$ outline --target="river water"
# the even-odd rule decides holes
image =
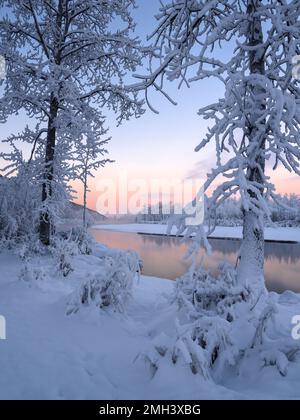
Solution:
[[[189,262],[182,260],[188,248],[188,243],[183,242],[181,238],[162,236],[119,232],[91,229],[91,233],[97,241],[113,248],[136,250],[143,262],[143,274],[145,275],[170,279],[175,279],[185,273],[189,266]],[[291,290],[300,294],[300,244],[265,243],[265,277],[268,290],[280,293],[286,290]],[[212,246],[213,252],[210,257],[206,256],[202,249],[201,254],[204,258],[203,263],[206,268],[213,269],[217,267],[219,262],[226,260],[235,264],[240,244],[240,240],[216,239],[211,239],[210,242]]]

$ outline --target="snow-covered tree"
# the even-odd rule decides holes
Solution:
[[[53,228],[60,220],[73,192],[69,182],[74,179],[75,172],[70,162],[73,158],[73,151],[69,148],[70,144],[69,139],[62,136],[56,146],[55,160],[53,164],[55,168],[51,189],[51,193],[46,202],[41,203],[40,192],[43,186],[44,180],[44,169],[45,143],[40,141],[36,141],[39,124],[35,128],[31,129],[27,126],[21,133],[11,135],[6,139],[2,141],[9,146],[10,151],[0,153],[0,157],[3,163],[1,170],[6,176],[7,184],[15,188],[8,188],[5,192],[5,200],[10,204],[7,209],[9,218],[13,215],[15,207],[15,212],[24,216],[15,218],[15,228],[13,232],[11,229],[11,239],[19,241],[24,239],[28,240],[28,236],[37,234],[40,222],[40,214],[43,209],[47,210]],[[29,159],[24,151],[24,144],[32,146]],[[27,213],[28,223],[26,223],[26,215]]]
[[[36,212],[37,206],[38,193],[37,188],[33,181],[30,167],[22,166],[20,164],[18,175],[14,177],[0,177],[0,242],[6,242],[13,241],[14,243],[19,239],[25,237],[29,240],[29,238],[32,234],[37,223],[38,216]]]
[[[216,149],[216,166],[208,176],[204,190],[209,193],[208,189],[214,185],[219,184],[205,202],[206,210],[209,219],[209,231],[214,230],[218,207],[229,198],[240,196],[243,215],[243,239],[237,268],[222,262],[217,272],[206,271],[195,259],[189,271],[176,282],[175,299],[178,319],[176,323],[177,337],[174,344],[162,337],[146,357],[154,370],[159,367],[161,358],[170,355],[174,364],[182,362],[208,380],[221,380],[228,369],[238,373],[251,357],[259,364],[277,366],[281,375],[286,375],[288,364],[294,362],[300,346],[293,340],[282,341],[276,318],[278,296],[266,293],[263,271],[264,263],[264,220],[271,214],[271,203],[277,200],[274,187],[266,175],[267,165],[273,165],[275,171],[280,163],[288,170],[300,175],[300,80],[293,78],[293,58],[299,54],[300,32],[300,0],[272,0],[174,0],[166,5],[162,4],[158,16],[158,25],[153,35],[157,51],[148,74],[139,76],[141,82],[134,85],[132,89],[146,89],[146,101],[151,87],[167,96],[165,81],[177,81],[190,87],[194,84],[210,78],[224,88],[225,94],[223,98],[199,111],[199,115],[211,123],[205,139],[196,147],[198,152],[213,141]],[[197,252],[201,243],[210,250],[204,226],[187,226],[185,213],[174,221],[180,233],[195,234],[189,255]]]
[[[225,94],[223,98],[199,111],[199,115],[212,123],[205,138],[195,150],[201,151],[207,144],[214,142],[216,147],[216,166],[208,176],[205,186],[205,192],[213,183],[220,182],[208,201],[207,212],[213,220],[217,206],[229,197],[239,194],[242,200],[243,220],[243,238],[238,269],[239,284],[244,284],[248,281],[263,287],[264,243],[263,218],[270,215],[268,204],[269,197],[276,199],[274,187],[266,175],[266,164],[273,165],[274,170],[281,164],[289,171],[299,175],[300,143],[300,80],[293,78],[293,62],[300,49],[300,0],[294,0],[215,0],[211,1],[195,0],[174,0],[166,5],[162,4],[158,16],[158,25],[153,35],[160,62],[152,61],[149,74],[138,76],[142,82],[134,87],[149,89],[152,85],[157,90],[166,94],[164,82],[178,80],[180,84],[189,86],[211,77],[224,86]],[[213,222],[209,228],[214,228]]]
[[[87,193],[89,192],[88,183],[89,177],[94,177],[94,171],[105,166],[108,163],[113,161],[104,157],[108,152],[106,148],[106,145],[109,139],[105,139],[101,138],[108,132],[103,128],[103,124],[102,120],[88,126],[88,132],[81,136],[81,138],[76,142],[75,149],[73,156],[75,168],[75,177],[80,180],[83,186],[83,229],[86,230],[87,226],[86,209],[87,211]]]
[[[141,102],[137,100],[135,93],[125,91],[123,80],[126,74],[135,70],[146,53],[136,38],[132,36],[134,22],[131,16],[131,10],[135,5],[135,0],[87,0],[83,2],[78,0],[1,0],[0,5],[3,11],[0,21],[0,35],[1,39],[0,54],[6,58],[7,75],[3,83],[4,93],[0,100],[0,117],[2,122],[6,121],[9,115],[16,114],[21,110],[25,111],[27,117],[37,122],[36,130],[30,137],[33,159],[37,149],[43,147],[42,191],[39,232],[42,243],[49,244],[52,223],[50,206],[52,199],[54,186],[57,181],[63,155],[72,149],[72,143],[80,139],[87,125],[103,117],[104,106],[114,113],[119,123],[132,116],[138,116],[142,113]],[[61,141],[60,151],[62,155],[58,157],[58,149]]]

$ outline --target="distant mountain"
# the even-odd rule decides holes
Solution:
[[[64,215],[64,223],[78,225],[82,224],[83,216],[83,206],[79,204],[70,201],[70,205],[66,208]],[[87,208],[87,221],[89,226],[99,223],[102,223],[107,220],[107,217],[103,215],[98,213],[97,211]]]

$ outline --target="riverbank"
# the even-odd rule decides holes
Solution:
[[[219,385],[204,379],[199,375],[193,375],[185,362],[173,365],[171,359],[162,358],[159,369],[154,377],[144,355],[153,349],[157,340],[163,338],[172,341],[176,335],[174,320],[177,316],[176,307],[169,302],[174,283],[156,278],[143,277],[134,284],[132,297],[124,314],[111,313],[92,307],[84,308],[75,315],[66,316],[66,304],[79,276],[84,279],[98,263],[93,256],[81,256],[70,279],[58,278],[55,274],[49,279],[29,284],[19,279],[23,262],[11,252],[1,252],[0,257],[1,274],[0,281],[0,314],[6,317],[7,340],[0,340],[0,399],[111,399],[115,400],[138,399],[247,399],[255,398],[278,399],[287,398],[300,399],[300,359],[289,367],[287,377],[282,377],[275,366],[261,367],[251,365],[251,375],[229,376]],[[291,317],[300,311],[300,296],[289,292],[281,296],[273,294],[279,308],[276,317],[280,321],[282,336],[291,334]],[[40,265],[44,267],[49,262],[40,256]]]
[[[93,226],[93,229],[98,229],[122,232],[126,232],[150,235],[166,235],[167,231],[167,225],[161,224],[103,224]],[[300,228],[268,227],[265,230],[265,242],[291,243],[300,243]],[[242,227],[226,227],[218,226],[210,237],[216,239],[242,239]],[[176,236],[176,230],[174,227],[171,232],[170,236]]]

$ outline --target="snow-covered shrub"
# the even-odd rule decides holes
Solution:
[[[236,312],[238,305],[244,303],[249,299],[250,289],[247,287],[238,286],[237,281],[236,270],[229,264],[223,262],[219,266],[219,275],[215,276],[200,267],[196,270],[191,270],[186,274],[177,280],[175,288],[176,298],[179,308],[184,308],[189,310],[189,315],[190,319],[198,319],[199,313],[209,315],[218,315],[230,322],[237,318]]]
[[[119,312],[123,312],[127,303],[131,296],[134,279],[139,272],[139,260],[134,252],[126,251],[121,251],[99,258],[99,266],[95,272],[89,274],[87,279],[84,279],[69,301],[67,308],[67,314],[75,313],[79,311],[81,307],[93,305],[101,309],[110,308],[115,311]]]
[[[33,264],[32,260],[29,260],[24,263],[19,275],[19,279],[27,283],[31,286],[31,285],[35,285],[41,282],[41,283],[45,282],[48,278],[48,274],[45,269],[41,266],[36,264]]]
[[[253,291],[250,285],[240,286],[237,282],[237,274],[235,268],[226,263],[222,263],[217,274],[206,271],[202,268],[192,269],[176,281],[173,303],[177,306],[176,335],[172,342],[160,342],[156,340],[155,345],[146,356],[147,362],[151,364],[153,373],[159,368],[161,357],[169,357],[174,364],[180,363],[188,366],[194,374],[200,374],[203,378],[217,381],[221,379],[227,369],[243,370],[250,357],[253,365],[260,369],[265,366],[275,366],[281,375],[285,375],[287,371],[287,366],[300,350],[300,344],[291,339],[283,338],[276,327],[277,302],[273,294],[268,294],[265,289]]]
[[[26,177],[26,172],[24,168],[17,176],[12,178],[0,177],[0,239],[8,241],[19,241],[23,238],[33,234],[36,230],[38,219],[38,213],[36,213],[38,192],[35,186],[32,184],[29,176]]]
[[[240,373],[248,369],[248,364],[255,366],[259,369],[270,366],[274,366],[282,376],[288,375],[288,367],[290,363],[296,362],[300,354],[300,343],[293,339],[291,334],[285,335],[282,330],[282,321],[279,306],[280,299],[278,295],[270,292],[259,315],[254,321],[256,328],[252,341],[244,353],[239,369]]]
[[[95,245],[93,238],[82,228],[73,228],[70,233],[62,233],[52,238],[52,244],[50,248],[52,255],[56,262],[56,267],[59,273],[66,277],[72,272],[74,271],[73,264],[74,257],[75,257],[81,254],[84,255],[88,255],[92,254],[93,248]]]
[[[81,254],[86,255],[91,255],[94,247],[95,245],[95,241],[87,232],[84,228],[80,227],[77,227],[72,229],[71,234],[71,239],[75,242],[77,243],[78,249]]]
[[[79,227],[73,227],[70,231],[64,232],[60,232],[53,241],[54,246],[57,238],[73,243],[75,248],[76,248],[78,253],[84,255],[91,255],[97,246],[99,245],[89,233],[83,227],[77,226]]]
[[[4,171],[11,175],[9,176],[0,176],[0,241],[7,244],[18,244],[29,241],[32,237],[38,233],[42,209],[47,205],[47,210],[52,220],[57,222],[60,218],[69,199],[69,188],[63,182],[55,184],[53,188],[53,196],[51,201],[41,204],[42,187],[37,178],[39,173],[40,167],[39,162],[26,163],[19,156],[16,162],[11,163]],[[9,168],[13,174],[10,173]]]
[[[86,231],[86,230],[80,227],[72,228],[71,232],[63,232],[57,235],[52,238],[52,243],[50,249],[51,253],[54,258],[56,262],[56,266],[59,272],[66,278],[70,273],[74,271],[73,264],[74,257],[81,255],[91,255],[96,245],[94,240]]]
[[[39,240],[37,232],[33,234],[28,234],[26,237],[26,241],[24,240],[19,242],[15,248],[15,251],[22,261],[27,261],[31,258],[36,255],[45,255],[47,251],[41,244]]]
[[[250,299],[250,289],[238,285],[235,269],[228,264],[224,263],[219,266],[219,274],[215,276],[202,268],[192,269],[176,281],[174,300],[178,307],[178,313],[179,319],[176,325],[177,337],[173,347],[170,352],[174,364],[181,360],[190,367],[194,374],[201,374],[204,378],[219,377],[227,366],[234,366],[242,350],[232,335],[234,329],[233,324],[239,321],[240,312],[245,312]]]
[[[55,261],[55,265],[58,272],[64,276],[62,277],[67,277],[70,273],[74,271],[73,264],[73,258],[79,254],[78,243],[70,238],[66,239],[60,237],[56,237],[53,241],[50,249]]]

